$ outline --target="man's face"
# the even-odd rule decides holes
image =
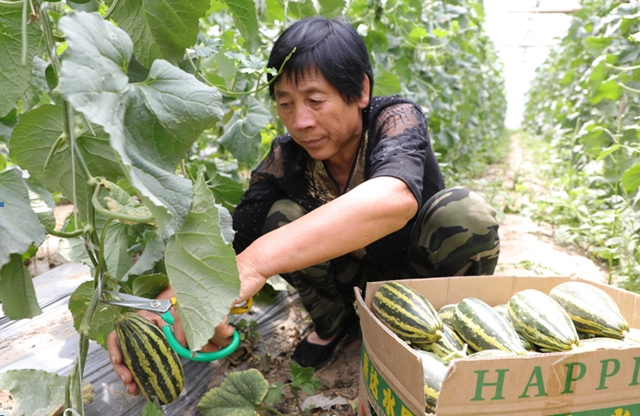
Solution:
[[[274,89],[278,114],[294,141],[304,148],[313,159],[320,160],[326,160],[337,163],[351,163],[357,149],[362,132],[362,121],[361,110],[367,106],[369,101],[368,81],[365,77],[365,90],[361,97],[351,103],[345,102],[337,89],[330,84],[320,72],[311,70],[299,77],[297,84],[292,77],[283,76],[278,80]]]

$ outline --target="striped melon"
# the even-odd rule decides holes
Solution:
[[[431,413],[435,414],[439,392],[448,369],[447,365],[435,354],[426,351],[416,350],[421,359],[423,369],[424,379],[425,409],[426,413]]]
[[[600,337],[609,337],[619,339],[625,338],[629,326],[612,297],[598,287],[582,282],[573,281],[560,284],[550,291],[550,296],[565,309],[571,318],[577,330],[582,333],[593,334]]]
[[[613,338],[605,337],[597,337],[595,338],[586,339],[580,341],[580,346],[575,351],[577,352],[582,351],[586,351],[606,349],[616,349],[629,347],[631,345],[623,340]]]
[[[542,351],[567,351],[579,346],[579,337],[574,325],[566,311],[553,299],[543,292],[533,289],[525,289],[512,296],[508,303],[509,313],[512,324],[516,330],[532,343],[540,347]]]
[[[475,298],[465,298],[457,304],[456,310],[454,315],[455,319],[455,330],[460,336],[470,347],[476,351],[480,351],[490,349],[497,349],[515,353],[523,356],[526,352],[516,332],[509,322],[498,312],[482,300]]]
[[[640,329],[634,328],[629,328],[626,335],[624,339],[624,341],[635,345],[640,344]]]
[[[515,353],[502,350],[494,349],[488,349],[473,353],[463,358],[465,359],[476,360],[480,360],[490,358],[496,358],[515,357],[520,355]]]
[[[493,308],[508,320],[509,320],[508,309],[508,305],[506,304],[501,304],[493,307]]]
[[[454,324],[454,320],[453,322],[456,305],[457,304],[448,304],[443,306],[438,310],[438,314],[443,324],[446,324],[453,328]]]
[[[410,343],[421,342],[435,342],[443,336],[443,325],[436,311],[429,301],[416,291],[403,283],[391,281],[383,284],[379,287],[374,295],[372,306],[373,312],[389,329],[405,341]]]
[[[521,334],[516,330],[516,332],[525,350],[530,351],[536,351],[537,349],[535,345],[533,344]],[[511,322],[508,311],[508,304],[502,304],[492,307],[497,311],[509,322]]]
[[[161,330],[152,322],[136,313],[128,313],[116,322],[115,328],[118,341],[123,357],[123,362],[131,372],[140,392],[149,401],[153,401],[156,397],[161,405],[168,404],[177,398],[182,391],[184,384],[184,371],[178,355],[170,346]]]
[[[437,341],[430,343],[415,343],[415,346],[420,349],[426,351],[431,352],[444,359],[447,358],[462,357],[467,355],[467,347],[463,340],[459,336],[453,328],[446,324],[443,324],[443,336]]]

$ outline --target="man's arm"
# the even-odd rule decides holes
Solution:
[[[402,180],[391,177],[378,177],[364,182],[349,192],[314,210],[304,216],[257,239],[244,251],[237,258],[242,287],[238,301],[243,301],[257,293],[269,277],[277,274],[293,272],[340,256],[364,247],[402,228],[418,211],[418,203],[413,194]]]

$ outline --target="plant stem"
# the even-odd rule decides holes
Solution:
[[[43,170],[47,170],[49,164],[53,156],[58,149],[64,141],[64,134],[61,134],[56,140],[52,146],[43,165]]]
[[[628,86],[625,84],[621,82],[618,82],[618,85],[622,87],[624,89],[632,92],[639,93],[640,93],[640,89],[636,89]]]
[[[267,406],[258,406],[257,405],[256,410],[265,410],[276,414],[280,416],[284,416],[285,415],[281,413],[275,409],[271,407]]]
[[[117,6],[119,2],[119,0],[114,0],[113,2],[107,11],[106,11],[104,16],[103,17],[104,21],[105,20],[109,19],[114,10]]]
[[[22,50],[21,61],[22,67],[26,67],[27,64],[28,40],[27,24],[28,20],[29,9],[28,5],[30,0],[23,0],[23,6],[21,27],[22,35]]]
[[[60,72],[60,64],[56,52],[56,43],[54,39],[53,32],[49,18],[48,9],[48,4],[42,5],[42,0],[37,0],[40,7],[40,18],[41,26],[43,33],[45,41],[45,45],[47,50],[51,64],[56,74],[59,78]]]
[[[45,230],[47,234],[62,238],[72,238],[77,237],[90,230],[90,227],[83,227],[82,229],[76,230],[72,232],[64,232],[51,229],[49,229]]]

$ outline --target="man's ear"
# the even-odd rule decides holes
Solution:
[[[363,109],[367,107],[369,103],[370,99],[370,84],[368,76],[365,73],[363,81],[363,86],[361,94],[357,101],[359,108]]]

